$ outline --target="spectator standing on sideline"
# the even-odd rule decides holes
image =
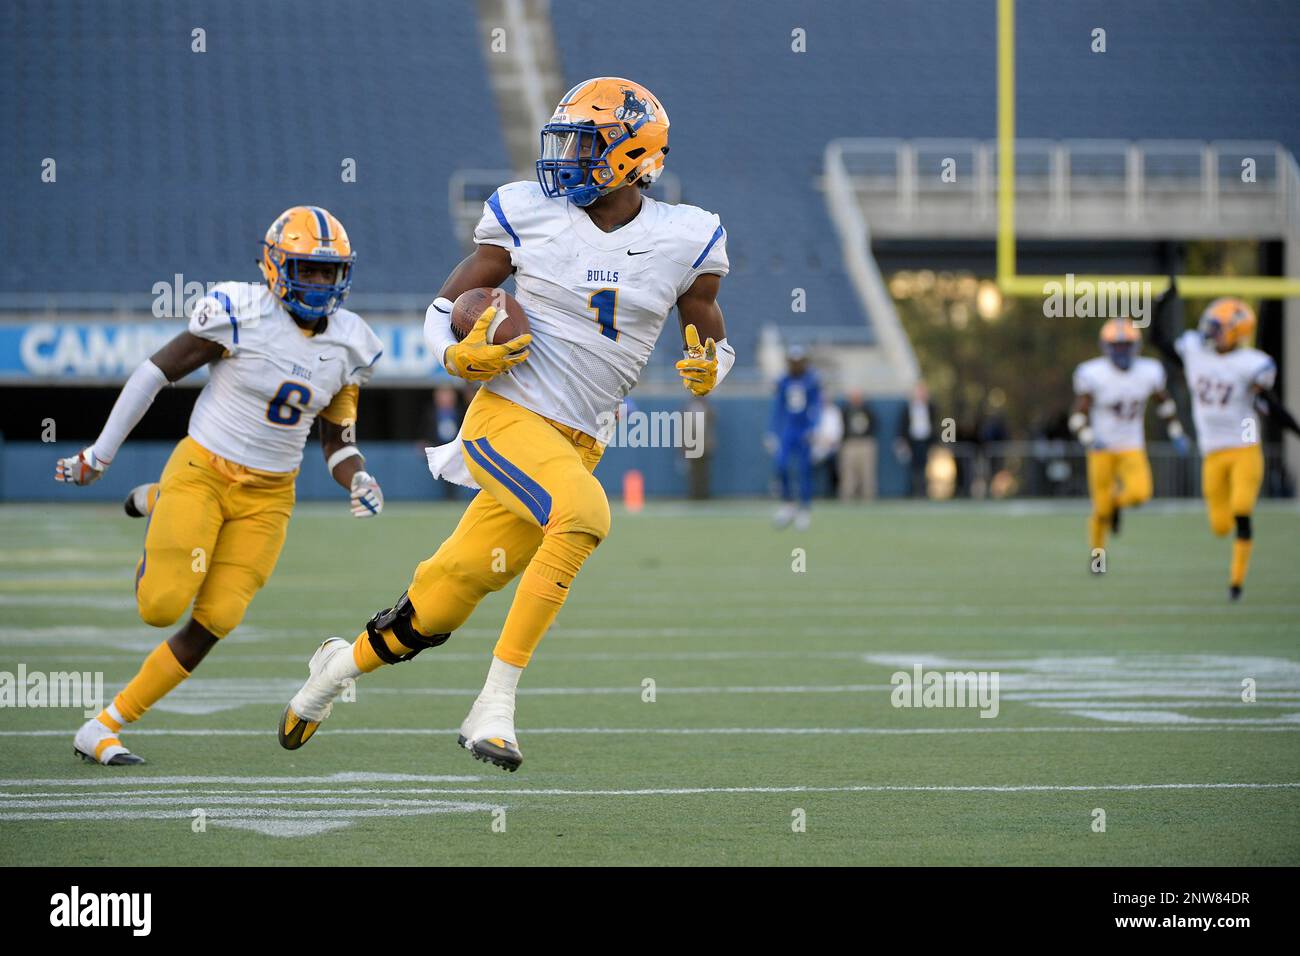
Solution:
[[[875,420],[867,407],[863,393],[859,388],[850,392],[841,409],[844,425],[844,435],[839,464],[839,498],[843,501],[855,499],[872,500],[877,496],[877,461],[878,457]]]
[[[927,483],[926,472],[930,448],[934,439],[934,408],[926,384],[919,380],[914,388],[912,396],[904,409],[898,447],[898,458],[909,466],[909,495],[913,497],[927,497]]]

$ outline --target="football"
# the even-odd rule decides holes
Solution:
[[[503,344],[529,331],[529,321],[523,308],[513,296],[502,289],[482,287],[464,291],[454,302],[451,317],[451,325],[457,341],[462,340],[471,330],[482,313],[491,306],[496,306],[498,311],[489,325],[487,339],[491,344]]]

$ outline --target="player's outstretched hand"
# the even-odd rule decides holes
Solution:
[[[109,464],[99,461],[94,454],[92,447],[87,447],[76,455],[60,459],[56,463],[55,481],[80,485],[88,485],[99,479]]]
[[[718,365],[715,341],[710,337],[702,346],[695,324],[688,324],[685,329],[686,347],[687,357],[675,364],[683,380],[684,387],[697,396],[704,396],[713,389],[717,381]]]
[[[351,479],[351,512],[354,517],[364,518],[376,516],[382,511],[384,500],[381,488],[378,483],[371,475],[364,471],[357,471]]]
[[[445,354],[445,364],[449,372],[470,381],[487,381],[525,361],[529,354],[527,350],[532,338],[529,332],[499,345],[490,344],[487,340],[488,327],[496,313],[496,306],[489,306],[478,319],[473,328],[462,341],[449,347]]]

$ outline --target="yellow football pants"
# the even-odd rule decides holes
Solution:
[[[524,572],[495,655],[509,663],[525,667],[536,644],[557,612],[579,567],[610,529],[610,509],[604,490],[593,474],[605,447],[589,435],[543,417],[482,388],[469,407],[462,430],[462,452],[471,473],[482,489],[470,504],[455,530],[434,555],[418,566],[408,590],[415,629],[427,635],[450,632],[462,625],[485,595],[498,590]]]
[[[271,575],[283,545],[295,497],[295,472],[277,474],[249,469],[214,455],[188,436],[177,445],[164,470],[155,506],[148,520],[144,552],[136,574],[136,598],[141,619],[157,627],[173,625],[193,602],[192,618],[219,639],[238,626],[251,599]]]
[[[1264,471],[1264,458],[1259,444],[1213,451],[1204,457],[1202,471],[1202,489],[1207,508],[1210,526],[1214,534],[1221,536],[1229,533],[1234,528],[1234,517],[1250,515],[1254,509],[1262,483]]]
[[[1142,504],[1151,499],[1153,488],[1151,470],[1145,451],[1140,448],[1121,451],[1091,450],[1087,455],[1087,470],[1092,509],[1089,525],[1090,548],[1104,547],[1105,530],[1116,508],[1127,508]]]

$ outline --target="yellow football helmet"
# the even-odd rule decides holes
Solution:
[[[552,117],[541,130],[541,157],[536,164],[538,180],[547,197],[566,197],[581,207],[589,205],[602,195],[635,182],[653,183],[661,174],[668,149],[669,120],[665,109],[655,96],[641,84],[615,77],[599,77],[577,84],[563,96]]]
[[[1108,321],[1102,326],[1099,336],[1101,351],[1121,370],[1128,370],[1141,345],[1141,333],[1129,318],[1116,318]]]
[[[336,217],[320,206],[295,206],[283,212],[268,229],[264,238],[260,267],[268,287],[293,315],[304,320],[320,319],[333,313],[346,298],[350,290],[355,255],[345,229]],[[305,261],[330,263],[336,266],[332,283],[305,282],[299,275],[300,264]]]
[[[1245,343],[1254,332],[1256,325],[1256,317],[1252,308],[1239,298],[1224,297],[1215,300],[1208,305],[1202,314],[1199,323],[1200,332],[1204,340],[1213,342],[1223,349],[1231,349]]]

